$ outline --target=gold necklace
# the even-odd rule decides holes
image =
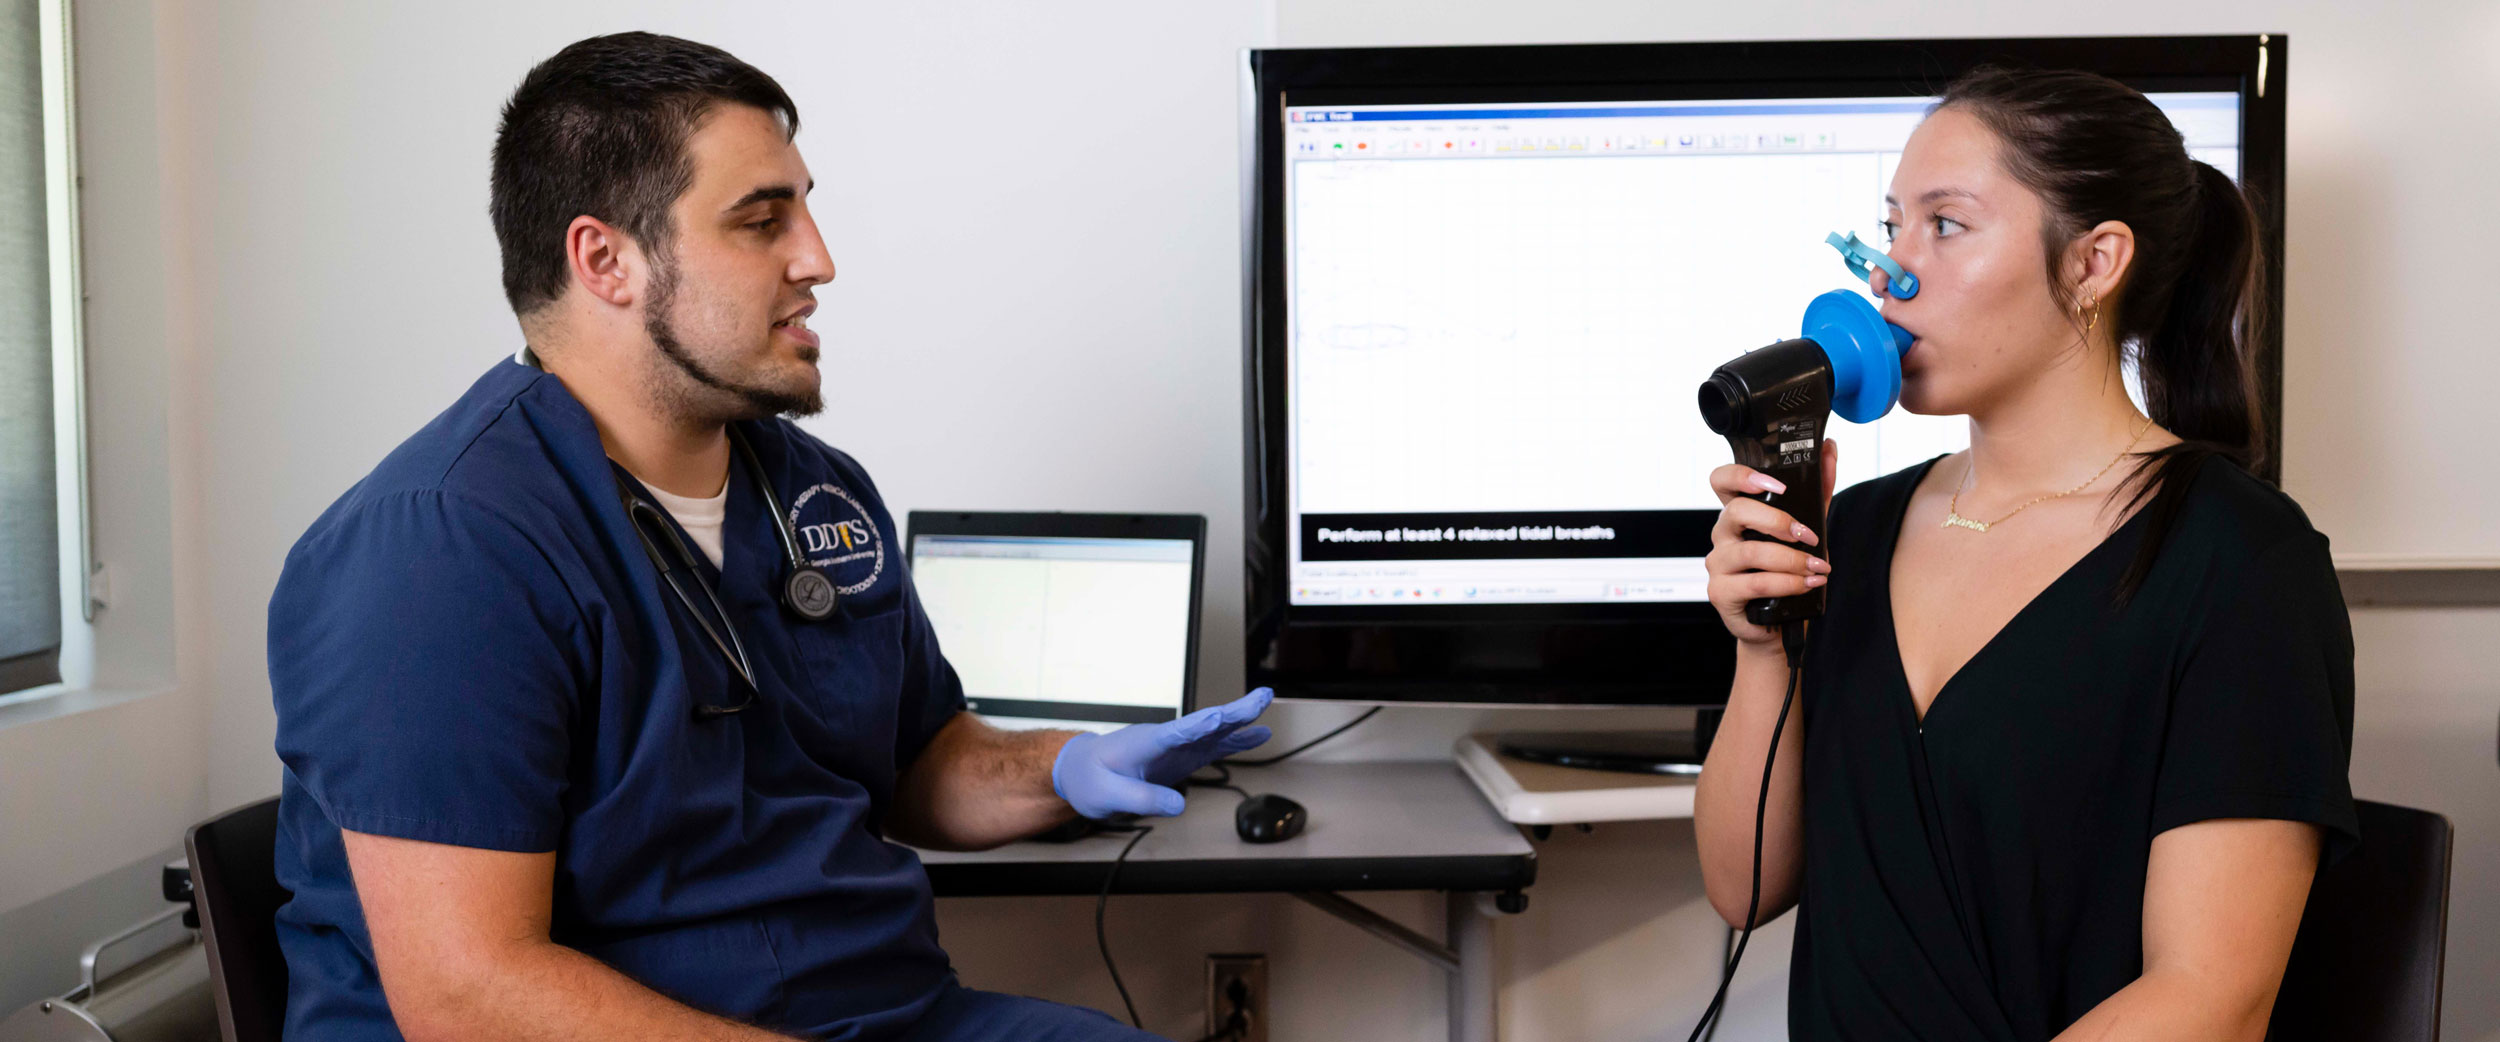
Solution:
[[[2152,420],[2148,417],[2135,436],[2118,455],[2086,481],[2063,492],[2040,496],[2025,503],[1992,522],[1982,522],[1958,514],[1958,497],[1965,489],[1974,465],[1968,466],[1949,503],[1948,515],[1940,527],[1962,527],[1983,534],[2031,506],[2048,500],[2072,495],[2090,486],[2128,455],[2149,430]]]

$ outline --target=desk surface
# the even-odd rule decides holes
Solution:
[[[1274,844],[1246,844],[1235,834],[1234,812],[1241,797],[1225,789],[1191,789],[1188,810],[1178,818],[1148,820],[1156,829],[1137,844],[1117,878],[1117,893],[1193,893],[1340,890],[1427,890],[1500,891],[1524,888],[1535,880],[1535,851],[1515,826],[1504,821],[1453,763],[1439,762],[1292,763],[1234,771],[1234,784],[1249,792],[1281,794],[1305,806],[1309,816],[1305,830],[1294,839]],[[1110,864],[1133,835],[1105,832],[1067,843],[1022,842],[982,852],[920,852],[938,897],[1099,893]]]
[[[1534,763],[1499,755],[1491,735],[1468,735],[1457,740],[1453,749],[1457,764],[1504,819],[1518,824],[1543,825],[1693,817],[1696,777],[1620,773]]]

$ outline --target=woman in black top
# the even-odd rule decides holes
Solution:
[[[1923,281],[1914,300],[1885,300],[1886,317],[1917,337],[1904,358],[1903,406],[1915,413],[1969,415],[1972,448],[1841,492],[1819,534],[1751,497],[1771,479],[1737,466],[1712,475],[1725,507],[1709,560],[1711,598],[1740,640],[1739,675],[1697,791],[1697,831],[1708,893],[1730,923],[1745,922],[1761,771],[1789,676],[1780,634],[1744,622],[1744,601],[1829,585],[1828,613],[1808,631],[1795,714],[1782,734],[1764,824],[1758,921],[1800,907],[1791,974],[1790,1029],[1797,1040],[2261,1039],[2315,868],[2356,838],[2346,770],[2352,723],[2352,640],[2325,543],[2293,501],[2249,473],[2261,443],[2247,355],[2259,254],[2250,207],[2227,176],[2189,157],[2165,116],[2134,90],[2090,74],[1982,70],[1954,84],[1909,142],[1887,197],[1893,256]],[[1829,564],[1777,543],[1740,540],[1743,529],[1822,544]],[[2150,417],[2129,400],[2120,372],[2134,363]]]

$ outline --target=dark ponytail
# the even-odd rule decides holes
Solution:
[[[1999,137],[2007,170],[2044,200],[2043,230],[2052,296],[2071,311],[2073,287],[2066,285],[2059,267],[2069,242],[2104,221],[2121,221],[2135,233],[2136,255],[2101,321],[2110,323],[2124,361],[2135,366],[2150,418],[2182,439],[2179,444],[2141,454],[2126,484],[2128,507],[2147,511],[2146,536],[2116,592],[2120,602],[2132,596],[2148,574],[2199,470],[2216,456],[2254,472],[2264,465],[2264,427],[2251,353],[2260,339],[2262,250],[2256,214],[2240,188],[2218,169],[2190,157],[2170,119],[2139,92],[2106,77],[2087,73],[1982,67],[1946,88],[1939,107],[1966,110]]]

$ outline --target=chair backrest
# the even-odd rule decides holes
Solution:
[[[274,864],[278,799],[274,797],[227,812],[190,828],[185,842],[223,1042],[280,1042],[289,974],[275,931],[275,914],[291,895],[278,884]]]
[[[2276,1004],[2268,1037],[2273,1042],[2435,1042],[2438,1037],[2453,828],[2443,816],[2422,810],[2357,800],[2361,837],[2358,846],[2320,874],[2313,885]]]

